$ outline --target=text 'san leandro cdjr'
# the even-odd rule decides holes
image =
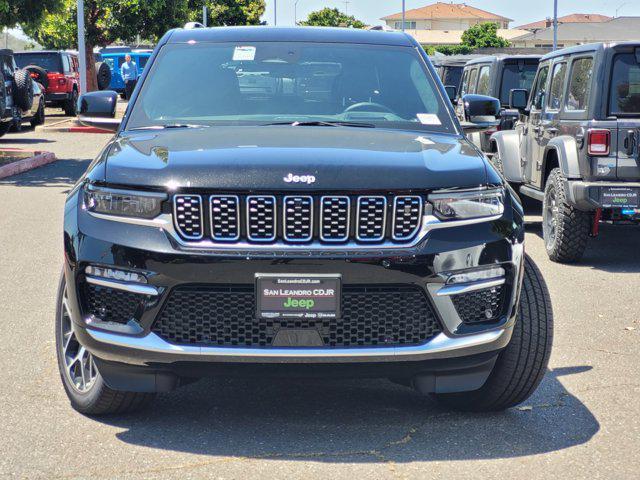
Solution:
[[[152,55],[121,122],[114,119],[115,92],[86,93],[79,101],[81,121],[117,132],[67,198],[64,223],[65,266],[59,292],[56,338],[61,377],[74,409],[93,414],[130,410],[143,405],[155,392],[172,390],[194,378],[210,375],[350,376],[386,377],[431,395],[450,407],[474,410],[502,410],[523,401],[535,390],[545,372],[551,346],[552,315],[547,291],[538,269],[524,254],[523,213],[518,198],[464,133],[493,128],[501,105],[495,98],[465,95],[463,122],[457,120],[444,90],[422,48],[405,34],[337,29],[221,28],[168,31]]]

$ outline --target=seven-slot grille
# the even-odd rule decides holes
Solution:
[[[311,240],[313,231],[313,198],[310,196],[288,196],[284,198],[283,220],[284,238],[289,241],[306,241]]]
[[[210,198],[211,206],[211,235],[214,240],[223,240],[232,241],[240,238],[240,211],[239,198],[236,196],[215,195]]]
[[[365,243],[377,243],[389,240],[396,242],[408,242],[416,236],[421,226],[424,197],[417,195],[399,195],[395,196],[369,195],[358,196],[336,195],[315,196],[309,195],[288,195],[284,196],[264,195],[243,195],[223,194],[207,196],[184,194],[174,196],[174,221],[177,233],[186,240],[199,240],[206,236],[216,241],[227,242],[244,241],[253,242],[270,242],[280,239],[285,242],[311,243],[314,239],[324,243],[336,243],[354,241]]]
[[[202,198],[198,195],[176,195],[174,202],[174,213],[176,226],[179,232],[184,238],[192,240],[203,238],[203,227]]]

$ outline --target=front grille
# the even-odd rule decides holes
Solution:
[[[202,199],[199,195],[177,195],[174,200],[174,220],[176,227],[181,235],[185,238],[190,239],[201,239],[203,236],[203,228]]]
[[[504,296],[504,286],[497,286],[490,288],[452,296],[451,298],[458,314],[463,322],[469,324],[494,321],[498,319],[502,313]]]
[[[83,309],[85,315],[91,315],[105,322],[112,322],[124,324],[136,316],[138,309],[146,298],[146,296],[91,284],[85,284],[83,290]]]
[[[266,243],[278,240],[287,243],[318,241],[324,243],[356,242],[373,244],[388,241],[396,243],[410,242],[418,233],[422,222],[424,198],[418,195],[366,195],[362,196],[334,195],[317,196],[313,195],[239,195],[223,194],[206,196],[181,194],[174,197],[174,222],[178,233],[183,239],[194,241],[207,237],[215,241],[229,242],[242,241]],[[203,203],[207,205],[203,213]]]
[[[413,345],[423,344],[442,331],[423,290],[413,286],[344,286],[342,296],[342,319],[256,319],[254,288],[241,286],[192,286],[178,288],[172,291],[152,328],[154,332],[167,341],[175,344],[229,347],[270,347],[279,329],[315,329],[322,339],[325,347],[340,348],[382,346]]]

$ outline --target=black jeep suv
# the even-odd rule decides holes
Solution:
[[[92,92],[79,99],[80,118],[85,124],[114,129],[116,134],[67,197],[64,225],[65,265],[59,292],[56,337],[60,374],[74,409],[93,414],[137,408],[153,395],[205,375],[338,375],[386,377],[435,396],[452,407],[479,410],[505,409],[529,397],[544,375],[552,342],[550,300],[539,271],[524,255],[523,212],[515,194],[467,139],[424,51],[406,34],[330,29],[242,28],[170,30],[160,41],[134,93],[122,122],[113,119],[116,92]],[[464,127],[470,130],[495,126],[497,99],[468,96]]]

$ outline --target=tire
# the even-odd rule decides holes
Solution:
[[[64,102],[63,107],[64,112],[68,116],[77,116],[77,111],[78,91],[74,88],[71,93],[71,97]]]
[[[47,71],[41,67],[36,65],[29,65],[24,68],[28,71],[34,76],[34,80],[43,86],[44,90],[48,89],[49,84],[49,80],[48,78]]]
[[[32,78],[29,71],[22,69],[14,72],[13,82],[14,86],[13,91],[13,95],[14,105],[18,107],[22,111],[27,111],[32,108],[34,91]]]
[[[579,261],[582,257],[586,248],[589,237],[592,219],[590,214],[579,210],[567,203],[564,178],[559,168],[552,170],[546,184],[543,205],[543,236],[547,253],[551,260],[560,263],[571,263]]]
[[[39,125],[43,125],[45,122],[45,104],[43,98],[41,98],[39,104],[36,114],[30,121],[31,126],[34,128]]]
[[[111,71],[108,65],[103,62],[96,62],[95,67],[97,79],[97,85],[99,90],[104,90],[108,88],[110,84],[111,80]]]
[[[459,410],[480,412],[505,410],[523,402],[533,393],[540,383],[546,371],[551,351],[553,332],[553,315],[549,293],[541,273],[530,257],[525,256],[524,269],[524,277],[517,318],[512,337],[508,345],[499,355],[492,371],[484,385],[476,391],[450,394],[435,394],[436,400],[445,406]]]
[[[79,412],[88,415],[98,415],[133,412],[148,404],[154,397],[154,393],[143,393],[116,391],[108,387],[98,371],[92,356],[78,343],[72,328],[72,321],[65,305],[66,293],[66,282],[63,274],[59,285],[55,325],[56,349],[60,376],[66,393],[73,408]],[[83,372],[78,379],[78,368]]]
[[[4,122],[0,122],[0,137],[4,136],[7,132],[8,133],[13,126],[13,121],[8,121]]]
[[[2,72],[0,72],[0,120],[3,119],[7,106],[7,95],[4,76]]]
[[[12,132],[18,133],[22,131],[23,121],[22,114],[20,110],[16,108],[14,108],[14,115],[10,130]]]

